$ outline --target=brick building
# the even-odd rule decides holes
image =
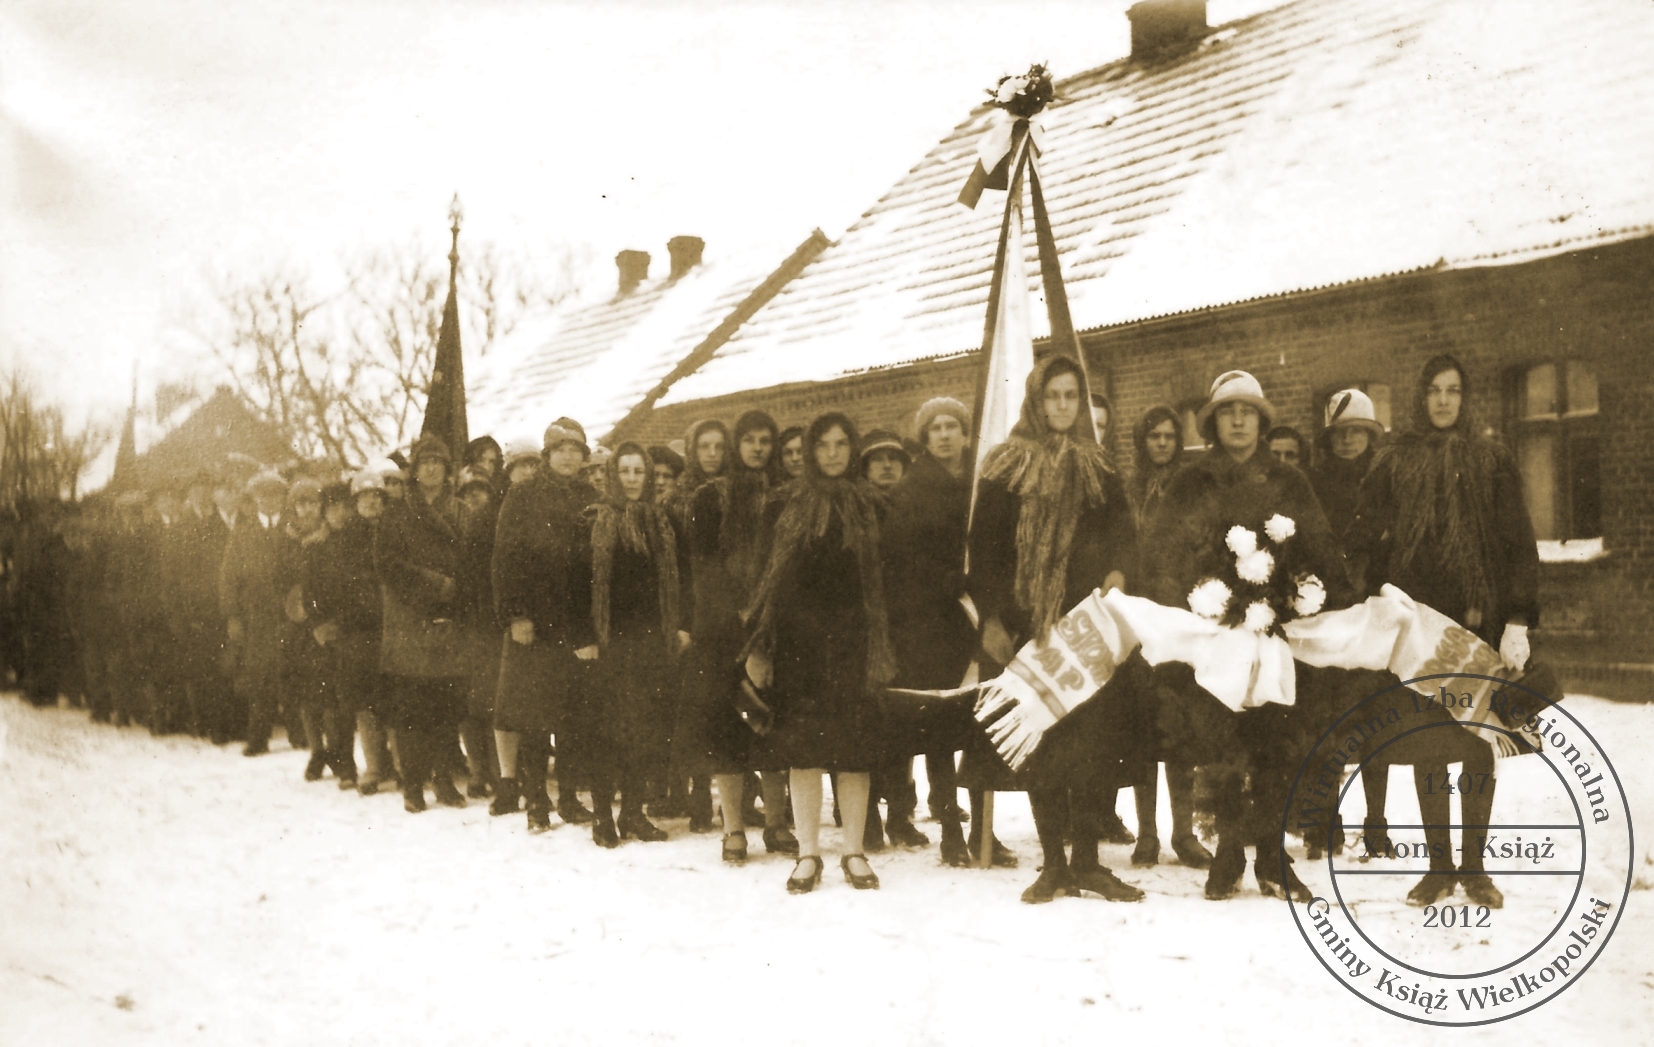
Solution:
[[[1405,0],[1373,6],[1345,0],[1302,0],[1222,27],[1208,27],[1200,0],[1149,0],[1132,8],[1133,54],[1061,82],[1046,122],[1042,170],[1073,314],[1092,377],[1114,398],[1116,456],[1129,462],[1129,423],[1155,402],[1193,411],[1217,373],[1239,367],[1256,373],[1286,422],[1313,436],[1325,394],[1353,383],[1367,388],[1387,425],[1408,425],[1410,389],[1425,358],[1450,347],[1470,368],[1479,419],[1517,451],[1542,549],[1544,614],[1534,644],[1573,687],[1645,695],[1654,683],[1654,370],[1647,355],[1654,329],[1654,137],[1643,132],[1653,92],[1654,11],[1604,0],[1495,9],[1466,0]],[[975,212],[954,205],[989,113],[981,108],[940,143],[857,222],[696,369],[628,419],[623,432],[659,440],[681,434],[690,421],[765,406],[785,425],[838,406],[863,422],[910,431],[913,408],[938,392],[971,401],[1002,194],[988,194]]]

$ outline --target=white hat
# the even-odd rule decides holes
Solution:
[[[1383,426],[1377,421],[1373,401],[1360,389],[1350,388],[1333,393],[1325,407],[1324,427],[1328,429],[1353,426],[1368,429],[1373,436],[1383,436]]]
[[[513,439],[505,442],[502,454],[503,466],[508,472],[515,463],[527,459],[537,461],[541,458],[541,449],[538,442],[530,439]]]
[[[266,468],[260,471],[248,480],[245,490],[248,494],[253,494],[260,489],[271,489],[278,488],[285,493],[288,488],[288,484],[275,470]]]
[[[367,491],[385,492],[385,485],[384,478],[377,472],[372,469],[366,468],[356,473],[350,480],[350,489],[353,496]]]
[[[1208,403],[1202,407],[1197,416],[1197,430],[1204,434],[1208,421],[1217,408],[1225,403],[1236,402],[1248,403],[1257,408],[1261,415],[1260,434],[1273,426],[1276,412],[1273,406],[1264,396],[1261,385],[1253,375],[1245,371],[1233,370],[1222,373],[1212,385]]]
[[[377,472],[383,481],[394,477],[400,480],[406,480],[406,473],[402,466],[392,459],[385,457],[372,464],[369,468]]]

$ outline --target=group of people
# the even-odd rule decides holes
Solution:
[[[1219,900],[1239,890],[1251,845],[1260,890],[1308,899],[1285,854],[1281,813],[1292,774],[1319,732],[1373,689],[1357,676],[1299,666],[1298,703],[1233,712],[1200,687],[1187,665],[1126,660],[1099,694],[1060,721],[1015,772],[989,744],[960,685],[993,677],[1091,591],[1115,588],[1181,608],[1200,579],[1202,557],[1230,526],[1291,517],[1305,566],[1325,582],[1328,610],[1352,604],[1388,581],[1471,629],[1520,669],[1536,614],[1536,549],[1512,455],[1472,420],[1468,372],[1454,357],[1436,356],[1423,367],[1412,428],[1390,440],[1360,389],[1333,394],[1314,445],[1274,428],[1277,412],[1252,374],[1220,374],[1190,433],[1169,405],[1136,419],[1128,470],[1110,454],[1110,406],[1074,358],[1052,354],[1037,361],[1012,433],[975,464],[971,410],[944,396],[918,406],[912,441],[833,411],[786,430],[763,411],[695,423],[681,445],[594,447],[576,420],[558,418],[535,447],[478,439],[456,449],[433,437],[341,479],[204,472],[184,490],[122,495],[105,515],[72,514],[49,556],[80,658],[76,683],[94,719],[244,742],[246,756],[266,753],[276,723],[311,754],[304,775],[370,794],[397,781],[408,812],[467,804],[455,776],[497,816],[521,811],[534,834],[561,822],[587,824],[598,846],[668,839],[656,820],[687,817],[692,832],[711,832],[721,811],[723,861],[746,862],[750,825],[768,851],[796,859],[785,888],[803,894],[821,883],[825,777],[842,834],[841,873],[858,890],[879,886],[867,856],[887,845],[922,848],[912,757],[922,754],[944,863],[1015,865],[1018,857],[983,828],[989,792],[1027,791],[1043,858],[1024,902],[1087,894],[1128,902],[1144,896],[1101,863],[1099,842],[1134,842],[1114,810],[1120,788],[1136,794],[1135,866],[1159,862],[1158,766],[1166,765],[1173,855],[1206,873],[1205,895]],[[1388,765],[1413,764],[1426,825],[1447,825],[1446,795],[1422,785],[1455,761],[1491,784],[1463,801],[1466,840],[1490,819],[1492,750],[1472,732],[1450,728],[1387,750],[1364,767],[1368,848],[1381,839]],[[1475,847],[1443,847],[1407,900],[1426,906],[1462,888],[1476,904],[1501,904]],[[1344,845],[1344,827],[1334,822],[1309,835],[1310,854]],[[1215,855],[1194,831],[1198,812],[1214,819]]]

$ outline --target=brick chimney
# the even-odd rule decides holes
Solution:
[[[669,280],[676,280],[687,274],[690,270],[701,264],[705,243],[702,238],[691,236],[678,236],[670,239],[667,244],[670,260]]]
[[[622,250],[615,257],[619,276],[618,295],[623,296],[628,295],[639,287],[643,281],[647,279],[651,256],[647,252],[632,250]]]
[[[1175,57],[1195,47],[1208,31],[1206,0],[1142,0],[1128,8],[1127,15],[1131,25],[1131,58],[1142,61],[1153,62]]]

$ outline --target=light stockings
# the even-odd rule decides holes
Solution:
[[[744,821],[742,811],[744,795],[744,774],[737,774],[717,774],[713,776],[713,782],[718,794],[719,805],[724,818],[724,831],[726,835],[744,832]]]
[[[495,730],[494,734],[499,764],[499,772],[502,778],[517,779],[518,759],[520,736],[517,732]]]
[[[763,798],[766,829],[784,828],[786,823],[787,779],[778,772],[766,772],[761,774],[761,794]]]

